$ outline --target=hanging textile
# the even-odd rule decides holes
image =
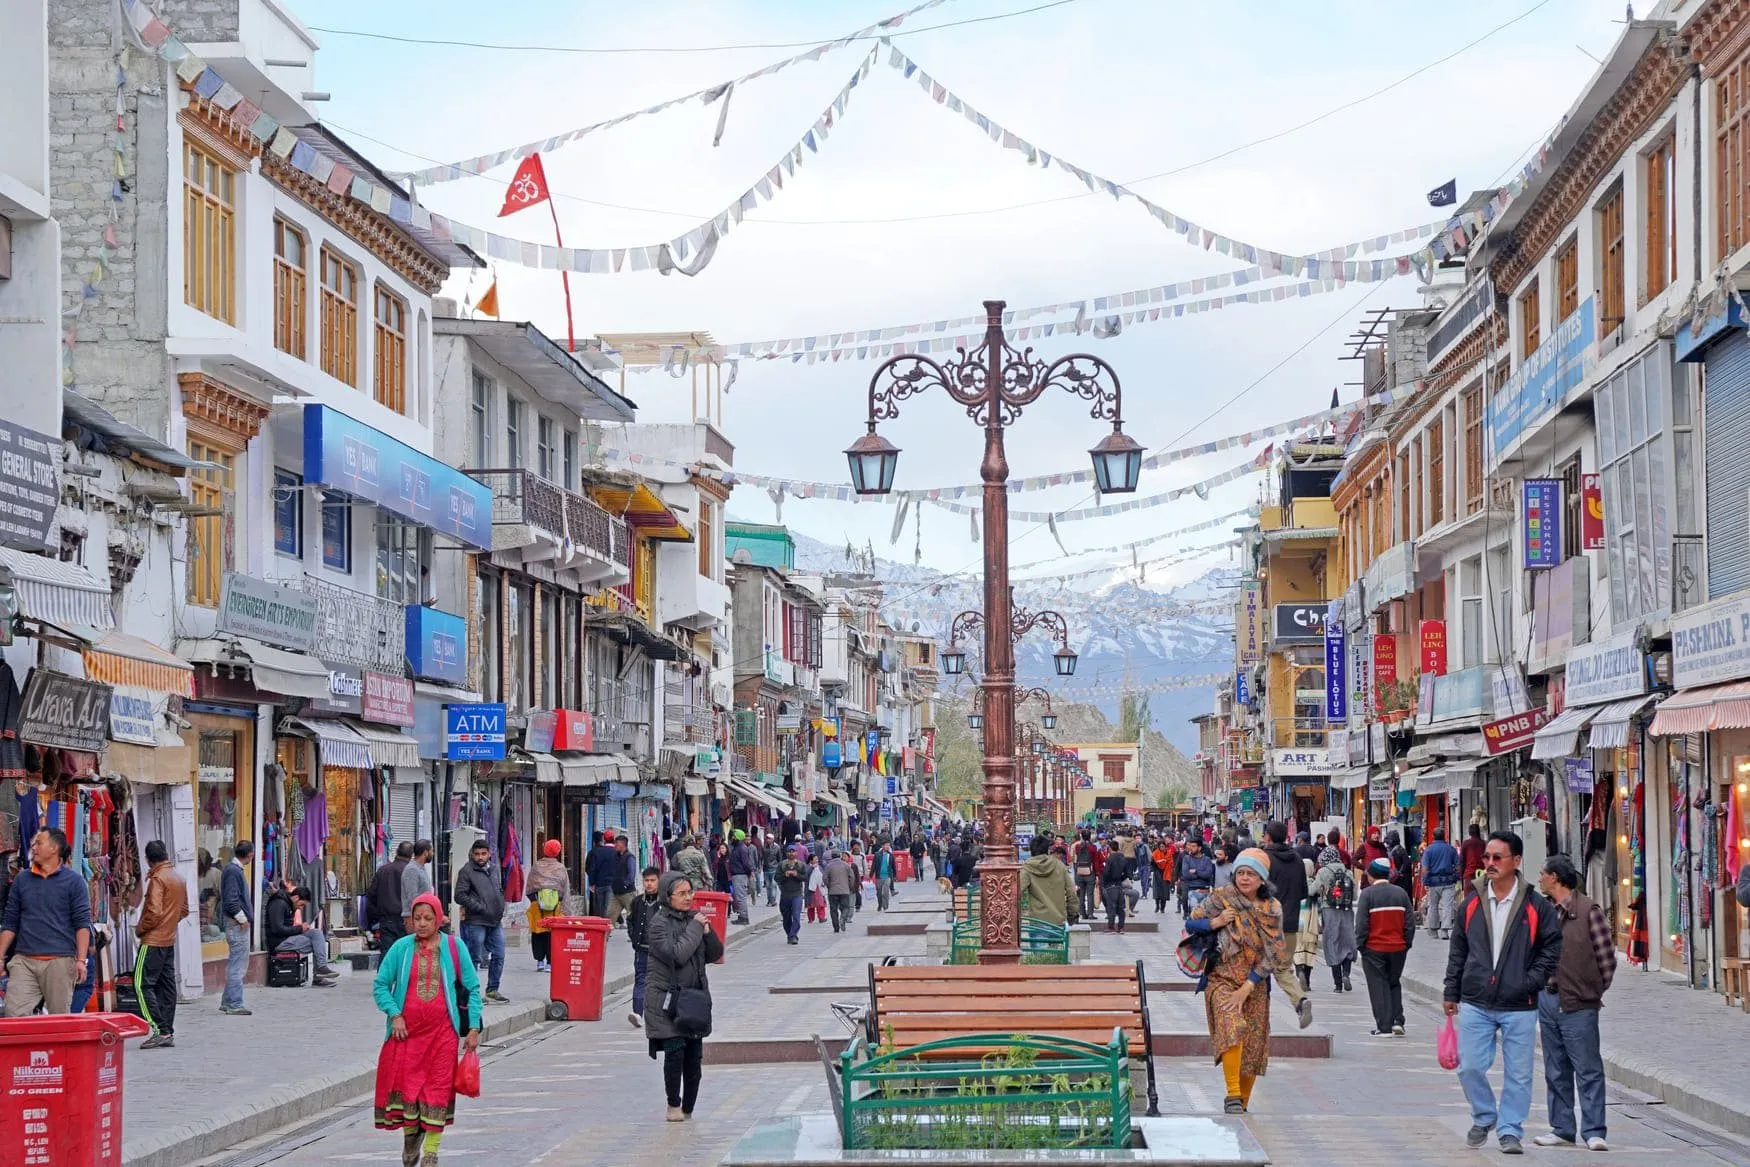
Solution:
[[[321,856],[324,840],[329,836],[329,820],[326,794],[319,793],[305,799],[303,820],[295,831],[298,854],[305,864],[315,864]]]
[[[9,666],[0,659],[0,778],[22,778],[26,772],[23,746],[17,736],[22,709],[22,697]]]
[[[501,864],[503,871],[503,894],[507,904],[524,900],[524,871],[519,838],[513,815],[507,813],[504,817],[504,830],[505,844]]]

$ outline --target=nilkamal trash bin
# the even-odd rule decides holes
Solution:
[[[897,850],[892,853],[894,875],[896,883],[910,882],[914,876],[914,871],[909,853]]]
[[[602,1017],[607,937],[612,929],[611,920],[599,917],[553,916],[545,921],[551,940],[549,1003],[545,1015],[551,1020],[599,1021]]]
[[[713,891],[697,891],[694,896],[693,907],[695,912],[706,914],[720,941],[726,945],[730,906],[732,901],[731,894]],[[723,963],[722,957],[715,963]]]
[[[66,1015],[46,1015],[0,1020],[0,1145],[0,1163],[22,1167],[119,1167],[122,1161],[123,1039],[150,1034],[150,1026],[142,1018],[121,1012]]]

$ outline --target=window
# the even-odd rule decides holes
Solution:
[[[500,578],[498,572],[482,569],[479,575],[476,597],[475,625],[480,629],[479,689],[487,702],[499,702],[502,690],[502,639],[500,633]]]
[[[1444,427],[1441,419],[1436,418],[1427,429],[1428,468],[1428,504],[1429,526],[1435,526],[1442,522],[1445,515],[1444,498],[1445,492],[1444,469]]]
[[[477,469],[492,469],[490,448],[492,428],[492,381],[478,370],[473,370],[471,384],[471,406],[473,467]]]
[[[377,517],[377,549],[375,590],[378,596],[404,606],[419,604],[424,601],[432,554],[432,539],[429,530],[387,512],[379,511]]]
[[[522,402],[507,398],[506,411],[507,466],[514,469],[522,466],[522,449],[521,445],[524,407]]]
[[[377,401],[397,413],[406,413],[406,304],[379,283],[374,290],[374,396]]]
[[[1576,239],[1571,239],[1557,255],[1555,261],[1557,304],[1556,318],[1558,323],[1566,320],[1579,307],[1578,285],[1578,256]]]
[[[1562,558],[1565,560],[1582,553],[1582,518],[1584,506],[1579,453],[1576,453],[1558,469],[1557,476],[1562,480],[1563,502],[1562,529]]]
[[[1750,131],[1750,54],[1742,54],[1720,74],[1715,87],[1715,162],[1718,217],[1718,254],[1713,257],[1715,263],[1723,262],[1750,240]]]
[[[541,669],[541,687],[539,693],[531,695],[532,704],[542,708],[560,708],[560,689],[559,678],[563,652],[559,636],[559,601],[557,593],[548,587],[538,591]]]
[[[1400,542],[1413,537],[1411,502],[1412,495],[1408,453],[1398,455],[1397,468],[1399,491],[1398,517]]]
[[[569,490],[577,490],[577,435],[568,429],[563,435],[562,442],[563,455],[562,459],[563,487]]]
[[[183,227],[185,304],[228,324],[235,324],[236,251],[235,228],[235,194],[236,172],[192,140],[186,144],[184,218]]]
[[[1534,278],[1524,294],[1519,298],[1520,352],[1521,358],[1529,357],[1538,347],[1541,341],[1540,330],[1540,321],[1539,282]]]
[[[1624,213],[1622,188],[1619,184],[1599,205],[1596,212],[1600,255],[1600,291],[1602,302],[1600,306],[1599,334],[1601,338],[1613,335],[1625,320],[1625,290]]]
[[[321,361],[324,372],[349,385],[357,386],[357,312],[358,270],[334,252],[324,247],[321,253],[322,286],[321,295]]]
[[[187,593],[189,602],[196,605],[215,607],[219,604],[223,577],[231,562],[231,524],[236,450],[216,445],[204,439],[190,438],[187,452],[192,460],[216,464],[212,469],[191,469],[189,473],[190,499],[194,507],[188,527],[189,544],[187,574]]]
[[[516,708],[529,708],[533,702],[535,657],[533,640],[534,632],[533,592],[531,584],[512,582],[506,587],[505,640],[509,666],[504,700],[507,705]]]
[[[1650,299],[1662,292],[1675,278],[1676,254],[1675,209],[1675,142],[1673,134],[1654,147],[1645,160],[1646,231],[1645,254],[1646,273],[1645,298]]]
[[[274,475],[274,543],[276,552],[298,559],[302,559],[304,542],[302,476],[293,472],[276,468]]]
[[[277,217],[274,221],[275,249],[275,293],[274,342],[277,349],[301,360],[306,359],[306,317],[307,240],[303,233],[284,220]]]
[[[701,577],[707,579],[716,579],[715,568],[717,558],[713,551],[714,545],[715,505],[701,496],[696,536],[698,547],[698,572]]]
[[[1412,441],[1409,448],[1410,460],[1409,472],[1406,478],[1406,493],[1412,516],[1409,529],[1414,536],[1419,536],[1428,526],[1426,519],[1427,512],[1422,500],[1421,490],[1425,479],[1425,457],[1422,442]]]
[[[350,502],[344,499],[336,500],[325,500],[322,505],[322,527],[323,545],[322,556],[324,565],[338,571],[350,573],[352,566],[352,514]]]
[[[1482,390],[1479,384],[1461,395],[1464,418],[1464,475],[1465,514],[1469,515],[1481,510],[1483,504],[1484,486],[1482,467],[1483,415]]]
[[[1482,557],[1478,556],[1461,562],[1459,569],[1460,615],[1459,639],[1459,667],[1464,669],[1472,668],[1485,663],[1484,606],[1482,591]]]
[[[536,468],[539,475],[552,482],[556,476],[554,434],[554,422],[550,419],[544,416],[537,418],[536,449]]]
[[[1099,759],[1102,770],[1102,781],[1108,784],[1122,785],[1125,781],[1126,759],[1121,756],[1113,756],[1101,755]]]
[[[1618,626],[1668,610],[1671,591],[1670,461],[1667,428],[1672,402],[1673,361],[1669,343],[1660,343],[1644,357],[1620,369],[1599,387],[1595,401],[1612,620]]]

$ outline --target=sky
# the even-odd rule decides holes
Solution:
[[[1155,202],[1223,234],[1285,253],[1315,251],[1440,219],[1425,193],[1456,176],[1461,194],[1502,182],[1554,128],[1622,31],[1623,0],[1469,0],[1464,6],[1382,0],[1249,0],[1196,4],[1170,0],[954,0],[905,21],[895,43],[948,87],[1028,140],[1116,181],[1131,183]],[[827,143],[723,244],[698,278],[647,273],[571,277],[576,333],[703,330],[721,343],[867,328],[975,314],[987,298],[1022,306],[1079,299],[1230,270],[1241,264],[1187,245],[1135,204],[1089,194],[1071,175],[1030,167],[890,70],[884,50]],[[907,0],[640,0],[639,4],[526,0],[493,6],[442,0],[287,0],[318,38],[319,115],[383,168],[410,169],[516,145],[704,88],[800,51],[801,47],[736,47],[720,51],[522,52],[391,42],[347,33],[608,50],[809,44],[846,34],[911,6]],[[1421,304],[1411,278],[1131,327],[1115,339],[1056,337],[1035,342],[1046,359],[1085,349],[1112,363],[1124,383],[1126,431],[1152,451],[1226,437],[1355,398],[1358,364],[1339,360],[1364,311]],[[721,210],[793,146],[874,46],[864,42],[735,89],[720,146],[711,145],[720,107],[691,103],[584,138],[545,157],[566,245],[601,249],[665,242]],[[744,361],[722,418],[739,471],[846,483],[844,448],[862,432],[874,360],[811,365]],[[892,545],[893,506],[788,499],[781,521],[831,543],[871,544],[885,556],[952,571],[978,566],[968,518],[927,507]],[[881,432],[903,449],[897,486],[915,488],[976,482],[982,437],[963,412],[939,393],[912,398]],[[1075,398],[1060,393],[1033,404],[1007,433],[1012,475],[1082,470],[1104,430]],[[1064,549],[1107,547],[1191,525],[1258,501],[1265,479],[1255,476],[1137,514],[1058,524]],[[551,244],[554,221],[542,208],[496,219],[512,168],[421,190],[432,210],[504,234]],[[497,264],[502,313],[564,338],[565,308],[558,274]],[[625,377],[642,421],[686,420],[691,382],[654,371]],[[1202,480],[1248,459],[1256,447],[1188,460],[1144,475],[1139,496]],[[1016,563],[1062,554],[1042,525],[1017,523],[1010,535]],[[1091,502],[1087,491],[1062,488],[1011,496],[1015,509],[1062,510]],[[732,517],[769,522],[778,516],[765,492],[742,486],[730,501]],[[1153,586],[1191,578],[1232,559],[1218,552],[1148,574]],[[1223,541],[1220,529],[1158,544],[1143,555]],[[450,294],[480,296],[490,275],[453,278]],[[1067,571],[1130,558],[1098,553],[1062,560]]]

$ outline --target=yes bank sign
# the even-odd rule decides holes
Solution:
[[[503,703],[471,703],[446,705],[446,757],[451,760],[503,760],[506,756],[506,711]]]

